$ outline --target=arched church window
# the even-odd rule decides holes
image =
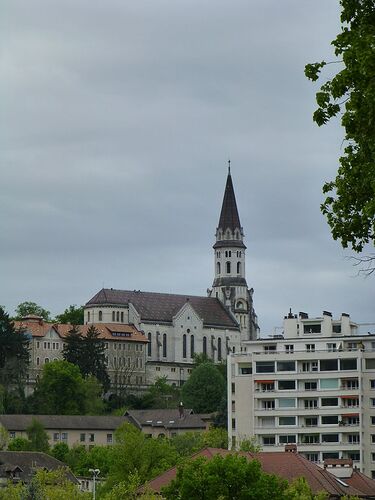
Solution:
[[[183,337],[183,358],[186,358],[187,356],[187,343],[186,334],[184,334]]]
[[[194,339],[194,335],[191,335],[190,342],[190,357],[193,357],[195,350]]]
[[[231,273],[231,264],[228,260],[226,263],[226,273],[229,274]]]
[[[121,321],[123,324],[124,320],[124,312],[121,312]]]
[[[207,338],[205,335],[203,338],[203,355],[205,355],[206,357],[207,353]]]
[[[98,314],[99,321],[102,321],[102,311],[100,310]]]
[[[228,251],[225,251],[225,257],[228,258]]]
[[[237,262],[237,274],[240,274],[241,272],[241,262]]]
[[[238,301],[236,305],[236,308],[239,309],[243,309],[244,306],[242,302],[240,301]]]
[[[231,251],[228,252],[229,257],[231,257]]]
[[[217,274],[220,274],[221,272],[221,267],[220,262],[217,262]]]
[[[221,338],[218,338],[217,350],[218,354],[218,361],[221,361],[222,359],[222,343]]]
[[[163,337],[163,357],[167,357],[167,336],[164,332]]]
[[[115,322],[115,311],[112,311],[112,321]]]
[[[120,319],[119,311],[117,311],[116,315],[116,319],[118,323]]]
[[[150,331],[148,334],[148,347],[147,345],[148,356],[151,356],[152,354],[152,335]]]
[[[89,311],[87,316],[88,320],[89,323],[90,321],[90,311]]]

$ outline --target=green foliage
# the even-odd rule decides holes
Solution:
[[[289,500],[328,500],[328,494],[323,491],[318,493],[319,494],[314,495],[309,485],[304,477],[299,477],[292,482],[288,487],[285,493],[286,498]]]
[[[9,434],[7,430],[4,426],[0,424],[0,450],[5,450],[7,447],[9,440]]]
[[[49,450],[49,439],[48,435],[43,426],[37,419],[33,418],[31,424],[27,427],[26,431],[30,445],[30,451],[46,452],[50,451]]]
[[[30,442],[27,438],[17,437],[10,440],[8,446],[8,451],[30,451]]]
[[[247,438],[240,441],[240,451],[246,452],[257,453],[261,451],[262,449],[257,440],[255,436],[252,436]]]
[[[91,494],[87,493],[82,493],[76,485],[67,479],[66,469],[62,468],[49,472],[39,468],[29,486],[33,486],[41,495],[40,499],[57,500],[76,500],[91,499]]]
[[[9,481],[7,485],[4,487],[0,488],[0,500],[22,500],[26,498],[26,488],[23,483],[13,484],[13,483]]]
[[[44,365],[41,377],[37,383],[32,398],[32,405],[38,413],[47,414],[76,415],[84,414],[95,405],[99,405],[98,398],[93,390],[91,380],[84,380],[78,367],[64,360],[58,360]]]
[[[23,386],[29,362],[29,340],[25,334],[16,330],[13,322],[9,319],[9,315],[0,307],[0,381],[6,392],[9,390],[10,386]]]
[[[140,403],[142,408],[176,408],[180,401],[181,396],[180,389],[167,383],[167,377],[158,377],[155,382],[144,395]]]
[[[188,457],[206,447],[227,449],[228,445],[228,434],[226,430],[222,428],[212,428],[204,432],[188,432],[181,434],[179,434],[171,439],[171,445],[173,446],[180,457]]]
[[[326,216],[334,239],[339,239],[344,248],[350,246],[356,252],[361,252],[367,243],[375,244],[375,88],[374,84],[375,74],[375,6],[373,0],[340,0],[342,30],[332,42],[336,57],[340,58],[341,69],[334,77],[323,84],[316,95],[318,107],[313,116],[314,121],[320,126],[326,123],[334,116],[341,114],[341,123],[345,130],[345,138],[346,144],[335,180],[324,184],[323,193],[327,195],[321,209]],[[324,62],[306,65],[305,71],[306,77],[316,82],[325,63]],[[371,257],[370,262],[375,258]]]
[[[51,455],[58,460],[62,462],[67,463],[66,461],[66,457],[69,452],[69,448],[67,444],[63,442],[57,442],[53,447],[50,452]]]
[[[116,445],[112,447],[112,460],[107,482],[109,487],[124,481],[126,482],[131,474],[137,473],[142,483],[164,471],[175,464],[178,458],[176,451],[167,439],[157,439],[147,438],[144,434],[131,424],[125,423],[116,430]]]
[[[110,382],[105,363],[105,343],[99,336],[99,332],[93,324],[88,329],[86,336],[83,336],[78,327],[74,324],[65,339],[65,343],[63,351],[63,355],[65,360],[78,366],[81,372],[84,377],[91,375],[97,378],[102,385],[105,391],[108,390]]]
[[[82,325],[84,324],[84,306],[70,305],[63,313],[55,317],[55,322],[63,324]]]
[[[191,407],[195,412],[200,413],[217,411],[224,396],[225,397],[226,388],[225,379],[217,369],[211,362],[205,362],[194,368],[189,378],[182,387],[182,399],[186,407]]]
[[[16,315],[14,319],[19,320],[25,317],[32,315],[39,316],[46,321],[50,321],[50,312],[40,306],[34,302],[28,301],[20,303],[17,307],[15,311]]]
[[[178,466],[176,479],[168,486],[162,489],[163,496],[168,500],[176,499],[187,500],[218,500],[238,500],[242,499],[257,500],[271,498],[285,499],[284,492],[287,486],[287,482],[276,476],[264,473],[261,469],[260,463],[255,460],[250,461],[243,457],[232,453],[224,457],[217,455],[210,460],[200,457],[195,460],[185,462]]]

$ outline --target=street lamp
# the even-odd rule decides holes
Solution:
[[[96,480],[98,477],[100,473],[100,469],[89,469],[89,472],[92,473],[93,477],[93,500],[97,499],[96,498]]]

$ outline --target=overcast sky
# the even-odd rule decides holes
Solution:
[[[9,0],[2,3],[0,52],[1,152],[0,209],[0,302],[11,313],[21,301],[33,300],[57,315],[71,304],[84,304],[102,287],[205,295],[213,280],[213,245],[227,173],[227,159],[231,159],[233,180],[247,247],[247,283],[254,288],[255,306],[263,334],[272,333],[290,308],[319,316],[325,308],[336,316],[345,311],[360,323],[374,322],[374,278],[360,278],[338,242],[334,242],[320,210],[322,184],[335,176],[344,133],[337,122],[319,129],[312,121],[315,87],[303,74],[304,64],[333,58],[330,43],[339,30],[338,0],[148,0],[32,0]]]

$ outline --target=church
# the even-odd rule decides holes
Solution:
[[[222,206],[213,249],[214,253],[214,277],[212,287],[207,290],[207,296],[198,296],[112,289],[102,289],[86,303],[84,313],[84,324],[98,323],[124,325],[131,325],[143,332],[146,338],[147,381],[152,384],[158,377],[165,376],[169,383],[179,386],[185,382],[192,370],[194,354],[204,353],[216,363],[225,360],[228,352],[239,352],[241,341],[257,339],[259,332],[258,322],[253,305],[253,288],[249,289],[245,275],[245,254],[244,233],[241,225],[229,166]]]

